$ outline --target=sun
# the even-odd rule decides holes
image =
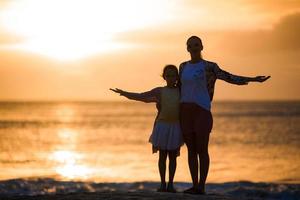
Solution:
[[[169,11],[170,7],[166,0],[23,0],[21,1],[12,1],[5,10],[1,11],[0,18],[1,22],[7,30],[24,38],[24,42],[14,45],[10,45],[10,48],[20,49],[37,53],[63,60],[68,60],[79,59],[93,54],[131,47],[130,44],[122,43],[115,40],[116,36],[121,33],[147,27],[164,21],[170,19]]]

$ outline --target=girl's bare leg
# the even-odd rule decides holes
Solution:
[[[174,188],[173,182],[174,178],[177,165],[177,151],[170,151],[168,152],[169,160],[169,180],[167,190],[169,192],[176,192],[176,190]]]
[[[159,192],[163,192],[166,191],[166,183],[165,179],[166,167],[167,151],[163,150],[159,150],[159,157],[158,164],[159,170],[161,181],[161,185],[159,189],[158,190]]]

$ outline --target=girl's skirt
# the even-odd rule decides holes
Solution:
[[[177,155],[179,156],[180,152],[180,147],[184,144],[183,139],[183,138],[179,122],[167,122],[157,121],[154,123],[154,127],[151,135],[149,139],[149,142],[153,144],[152,145],[153,153],[155,153],[159,150],[173,151],[177,151]]]

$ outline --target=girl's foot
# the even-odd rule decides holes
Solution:
[[[166,183],[161,183],[160,189],[159,187],[157,190],[157,192],[166,192],[167,191],[166,187]]]
[[[167,187],[167,192],[174,193],[176,193],[177,192],[174,187],[172,183],[171,184],[169,183]]]

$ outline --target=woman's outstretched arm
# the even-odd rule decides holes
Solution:
[[[149,91],[141,93],[128,92],[117,88],[113,89],[110,88],[110,90],[116,93],[120,94],[120,95],[132,100],[140,101],[148,103],[151,102],[159,102],[160,90],[162,88],[157,87]]]
[[[240,85],[245,85],[249,83],[250,82],[263,82],[270,78],[270,76],[264,76],[248,77],[236,75],[230,73],[221,69],[218,65],[214,63],[213,68],[214,73],[216,74],[217,78],[225,81],[229,83]]]

